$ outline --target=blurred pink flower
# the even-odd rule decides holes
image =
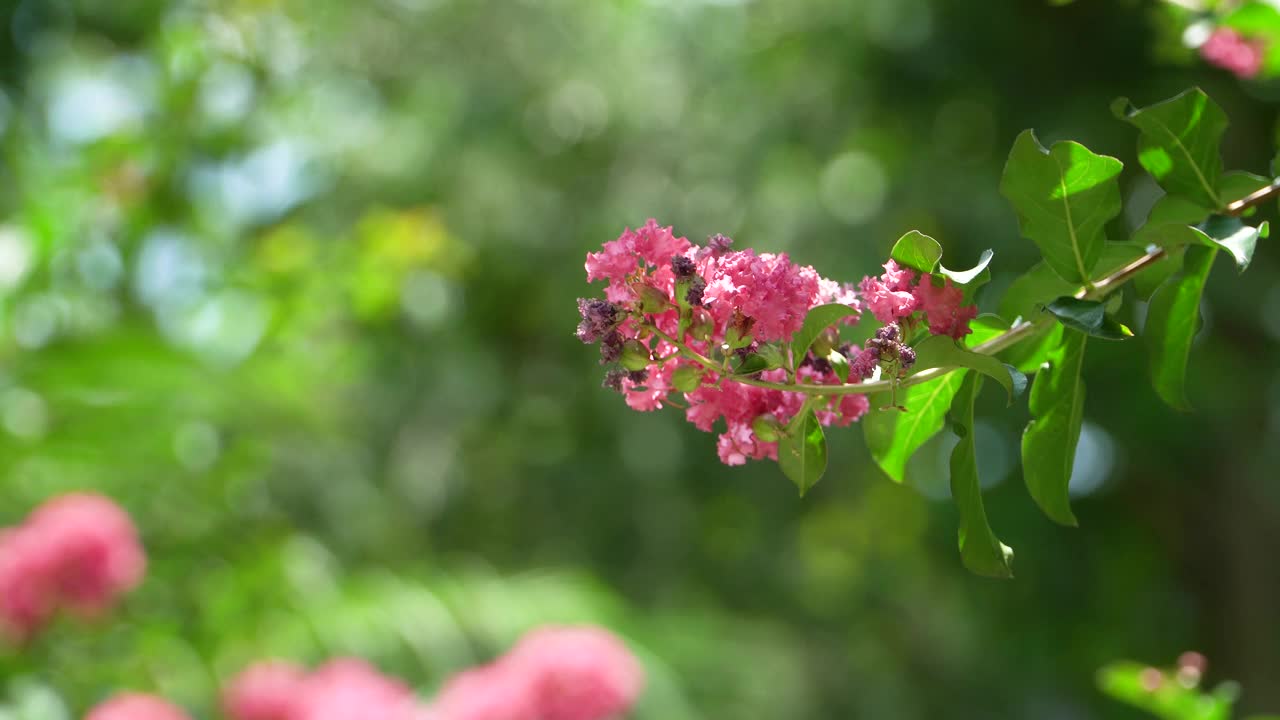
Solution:
[[[338,658],[324,664],[307,677],[302,688],[300,707],[296,720],[415,720],[418,716],[418,706],[412,690],[399,680],[383,675],[367,662],[353,658]]]
[[[548,626],[527,633],[501,662],[515,665],[513,672],[526,673],[530,679],[534,702],[539,720],[604,720],[621,717],[636,701],[643,687],[644,675],[641,665],[622,642],[611,633],[596,627],[562,627]]]
[[[267,660],[252,664],[231,680],[222,692],[222,701],[225,714],[232,720],[297,720],[300,714],[306,679],[306,669],[288,661]]]
[[[119,693],[90,710],[84,720],[191,720],[190,716],[176,706],[157,696],[140,693]]]
[[[1222,27],[1216,29],[1200,48],[1200,55],[1209,63],[1227,70],[1242,78],[1253,78],[1261,70],[1264,58],[1264,47],[1261,41],[1246,39],[1233,29]]]
[[[0,533],[0,631],[14,640],[25,640],[40,629],[59,608],[66,608],[81,615],[94,616],[106,611],[120,595],[135,588],[143,579],[146,557],[131,519],[121,508],[108,498],[91,493],[72,493],[52,499],[35,510],[20,527]]]
[[[461,672],[450,678],[442,688],[431,706],[431,720],[541,720],[534,702],[532,679],[513,669],[508,663],[498,662]]]
[[[883,265],[885,272],[879,277],[865,277],[859,286],[867,309],[882,323],[888,324],[910,315],[918,308],[918,302],[911,292],[911,283],[917,275],[911,269],[898,266],[895,261],[889,260]]]

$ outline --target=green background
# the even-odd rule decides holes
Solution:
[[[1054,526],[1025,494],[1016,458],[1026,399],[1007,411],[993,392],[978,401],[977,449],[993,528],[1017,553],[1013,582],[979,579],[961,568],[945,474],[949,434],[923,447],[898,486],[872,466],[857,427],[831,433],[830,472],[802,501],[771,462],[729,469],[678,410],[639,415],[600,385],[595,350],[574,340],[575,298],[601,292],[584,284],[583,254],[652,216],[696,242],[717,231],[852,282],[877,269],[895,238],[913,227],[940,239],[958,268],[994,248],[993,281],[978,299],[985,310],[1039,256],[996,189],[1009,144],[1029,126],[1045,144],[1069,138],[1126,162],[1121,186],[1130,207],[1146,208],[1159,194],[1135,163],[1136,134],[1107,111],[1116,95],[1143,106],[1200,84],[1232,117],[1224,149],[1227,169],[1269,172],[1278,90],[1201,67],[1171,46],[1154,3],[1083,2],[1056,9],[1028,0],[248,0],[220,2],[25,0],[3,4],[0,57],[0,524],[14,524],[45,497],[79,487],[111,494],[135,515],[151,557],[147,581],[108,623],[61,622],[27,649],[0,654],[0,689],[22,719],[74,717],[116,688],[157,691],[212,719],[217,685],[253,658],[364,655],[429,694],[449,672],[496,656],[526,628],[545,622],[600,622],[623,634],[645,661],[651,683],[636,718],[1136,718],[1094,690],[1094,670],[1121,656],[1164,665],[1192,647],[1209,655],[1211,680],[1241,680],[1247,710],[1280,709],[1280,484],[1280,255],[1264,240],[1247,275],[1221,262],[1211,277],[1189,379],[1192,414],[1164,408],[1149,385],[1141,343],[1090,343],[1085,435],[1075,477],[1077,530]],[[1107,227],[1117,241],[1143,220],[1141,211]]]

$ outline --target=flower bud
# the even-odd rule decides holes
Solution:
[[[695,276],[689,283],[688,287],[683,296],[686,303],[690,306],[695,307],[699,307],[703,305],[706,286],[706,282],[701,276]]]
[[[899,359],[902,369],[905,370],[910,369],[916,363],[916,353],[914,349],[908,346],[899,346]]]
[[[665,293],[658,289],[650,285],[640,285],[634,288],[638,299],[639,310],[645,314],[657,314],[665,311],[671,306]]]
[[[811,347],[811,350],[815,358],[825,358],[834,348],[836,339],[833,332],[829,329],[817,335]]]
[[[602,383],[602,387],[616,391],[621,393],[622,387],[622,381],[627,375],[626,371],[616,368],[611,368],[606,373]]]
[[[752,423],[752,430],[758,440],[764,442],[774,442],[778,441],[782,429],[781,426],[773,415],[767,414],[757,416]]]
[[[623,339],[621,334],[616,329],[610,331],[601,338],[600,350],[601,364],[608,364],[616,362],[620,359],[623,348]]]
[[[643,344],[637,340],[627,340],[623,346],[620,363],[624,368],[630,371],[645,370],[651,361],[649,349]]]
[[[688,393],[692,392],[700,386],[704,374],[700,368],[692,367],[681,367],[674,371],[671,378],[671,385],[681,392]]]
[[[714,321],[709,312],[696,306],[692,311],[689,332],[693,339],[704,342],[709,340],[713,334],[715,329]]]

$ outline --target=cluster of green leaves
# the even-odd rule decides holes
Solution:
[[[863,423],[866,440],[877,463],[894,481],[903,482],[909,457],[949,422],[960,441],[951,457],[951,488],[960,513],[959,545],[964,566],[984,576],[1012,577],[1011,552],[990,528],[978,481],[972,430],[974,401],[984,376],[998,380],[1012,401],[1026,385],[1025,373],[1035,373],[1027,403],[1031,417],[1022,436],[1022,469],[1028,492],[1049,518],[1065,526],[1078,524],[1069,502],[1069,487],[1084,414],[1086,389],[1082,374],[1089,339],[1122,341],[1135,335],[1116,315],[1124,295],[1112,292],[1134,278],[1138,297],[1148,302],[1142,333],[1155,392],[1174,409],[1189,410],[1186,385],[1189,352],[1199,327],[1199,305],[1207,276],[1220,249],[1228,252],[1241,272],[1248,266],[1258,239],[1267,235],[1267,224],[1252,228],[1237,217],[1249,206],[1238,201],[1271,185],[1271,179],[1245,173],[1224,173],[1219,147],[1227,122],[1224,112],[1198,88],[1140,110],[1121,98],[1112,107],[1118,117],[1139,129],[1138,161],[1166,193],[1150,211],[1148,221],[1125,241],[1109,241],[1106,227],[1123,209],[1118,180],[1123,163],[1066,140],[1044,148],[1029,129],[1017,137],[1005,168],[1000,190],[1017,212],[1022,236],[1036,244],[1043,259],[1011,285],[1000,304],[1001,314],[980,316],[965,344],[937,335],[918,343],[917,382],[896,390],[896,397],[872,397],[872,414]],[[915,231],[900,239],[891,255],[898,262],[925,273],[939,273],[970,290],[985,280],[990,251],[973,270],[956,273],[941,267],[941,245]]]

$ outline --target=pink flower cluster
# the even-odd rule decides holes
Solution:
[[[279,660],[263,661],[249,666],[228,684],[223,693],[223,705],[226,715],[233,720],[415,720],[423,715],[412,689],[400,681],[383,675],[365,661],[352,658],[340,658],[328,662],[309,673],[302,666]]]
[[[687,419],[701,430],[713,432],[718,421],[725,421],[716,446],[722,463],[738,465],[749,459],[777,459],[777,429],[791,420],[803,405],[803,393],[737,381],[731,368],[769,343],[778,343],[777,354],[801,326],[812,307],[838,302],[851,308],[843,323],[856,323],[864,305],[881,323],[911,325],[915,313],[922,311],[930,332],[962,339],[977,309],[963,304],[963,293],[948,280],[941,285],[889,260],[881,277],[863,279],[859,290],[821,277],[813,268],[792,263],[786,255],[732,250],[730,239],[717,235],[701,248],[651,219],[635,231],[629,229],[586,258],[587,281],[607,280],[606,299],[579,299],[580,324],[576,335],[584,342],[601,342],[601,364],[621,364],[608,372],[604,384],[622,392],[631,408],[649,412],[670,403],[685,407]],[[752,377],[758,381],[831,385],[845,382],[827,359],[828,348],[840,351],[850,364],[849,381],[857,382],[872,376],[878,366],[901,374],[914,362],[914,353],[893,338],[891,346],[862,349],[840,345],[837,329],[827,328],[821,353],[790,359],[796,367],[765,369]],[[869,403],[864,395],[848,394],[828,400],[816,410],[822,425],[849,425],[867,412]]]
[[[0,530],[0,636],[12,642],[22,642],[34,635],[62,608],[85,617],[97,616],[112,606],[118,597],[136,587],[144,576],[146,558],[135,528],[128,514],[107,497],[87,493],[73,493],[54,498],[38,508],[19,526]]]
[[[751,250],[732,251],[728,239],[718,235],[706,247],[698,247],[651,219],[638,230],[628,230],[597,253],[589,253],[586,262],[588,281],[607,280],[606,298],[619,306],[659,305],[647,318],[658,330],[672,338],[681,335],[683,311],[692,331],[682,340],[703,354],[724,344],[731,333],[750,339],[743,355],[759,344],[786,340],[801,327],[809,310],[818,305],[843,302],[854,310],[846,322],[855,322],[861,304],[853,287],[822,278],[812,267],[793,264],[785,254],[757,253]],[[706,371],[695,390],[683,393],[689,421],[709,432],[716,419],[723,417],[728,428],[719,437],[720,459],[729,464],[741,464],[748,458],[777,458],[777,442],[757,438],[751,424],[758,416],[770,415],[770,422],[785,423],[799,410],[804,397],[798,393],[748,386]],[[628,315],[615,326],[616,342],[638,342],[651,360],[640,370],[610,375],[605,383],[621,390],[631,408],[646,411],[661,409],[675,391],[674,376],[683,368],[702,370],[696,362],[676,355],[675,346],[646,330],[635,315]],[[828,423],[847,425],[867,411],[867,399],[850,395],[846,400],[832,403],[821,415]],[[834,384],[842,382],[828,365],[822,372],[810,366],[803,371],[807,382]],[[602,359],[615,360],[619,353],[609,350],[610,338],[606,336],[602,345]],[[584,328],[595,328],[599,320],[584,313]],[[779,379],[779,370],[763,374],[764,379]]]
[[[507,654],[490,664],[462,672],[446,682],[431,707],[430,720],[607,720],[620,719],[636,701],[644,685],[643,669],[624,644],[610,633],[595,627],[551,627],[539,628],[527,634]]]
[[[878,277],[865,277],[860,286],[867,307],[880,322],[888,324],[910,316],[917,311],[923,311],[931,334],[946,335],[958,340],[971,332],[968,324],[977,314],[977,306],[963,306],[963,292],[946,278],[941,286],[909,269],[898,266],[892,259],[884,264],[885,273]]]
[[[1262,68],[1265,48],[1260,41],[1243,37],[1233,29],[1223,27],[1216,29],[1200,47],[1199,52],[1206,62],[1227,70],[1242,78],[1251,78],[1256,76]]]
[[[303,666],[283,660],[266,660],[251,664],[229,682],[222,691],[222,707],[228,720],[619,720],[630,710],[645,685],[642,666],[620,640],[602,628],[587,626],[544,626],[525,635],[506,655],[489,664],[459,673],[448,679],[432,703],[421,703],[407,684],[383,674],[362,659],[336,658],[309,672]],[[125,691],[92,708],[85,720],[191,720],[185,712],[158,696]]]

